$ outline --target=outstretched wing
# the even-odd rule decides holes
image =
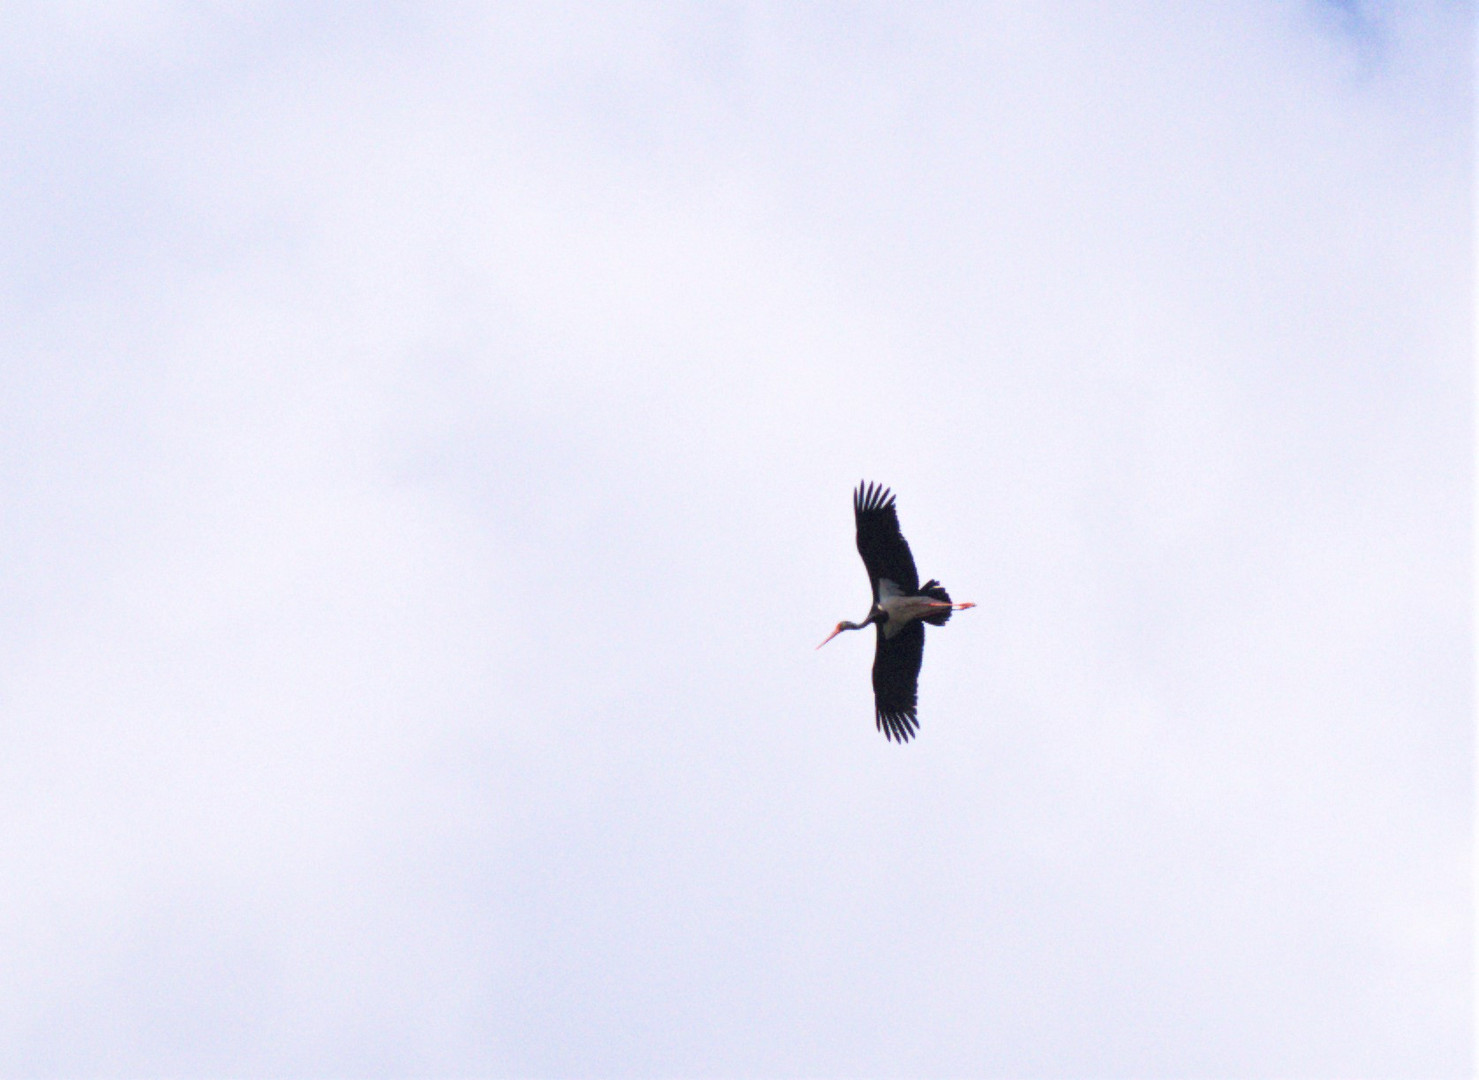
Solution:
[[[893,581],[905,595],[913,594],[918,589],[918,575],[908,544],[901,534],[893,495],[883,485],[860,484],[855,492],[854,503],[858,549],[869,575],[875,604],[879,598],[879,580],[885,578]]]
[[[923,624],[913,620],[891,638],[885,637],[883,626],[877,625],[876,648],[872,676],[875,695],[876,725],[890,740],[906,742],[918,731],[918,721],[916,715],[918,674],[921,668],[925,634]]]

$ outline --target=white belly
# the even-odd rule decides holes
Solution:
[[[895,582],[888,579],[880,579],[878,606],[888,615],[888,619],[883,625],[884,638],[891,638],[906,627],[910,622],[936,610],[936,602],[925,596],[904,596]]]

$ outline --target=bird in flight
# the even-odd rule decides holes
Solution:
[[[860,623],[843,620],[817,649],[845,630],[859,630],[871,624],[877,629],[873,675],[877,727],[888,739],[905,742],[917,734],[918,724],[916,713],[918,676],[922,662],[925,623],[943,627],[954,610],[973,608],[975,603],[953,603],[941,583],[931,578],[921,588],[911,551],[900,530],[894,496],[882,485],[860,483],[854,494],[857,545],[872,585],[873,602],[867,617]]]

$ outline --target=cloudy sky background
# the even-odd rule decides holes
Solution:
[[[0,1071],[7,1075],[505,1075],[1468,1076],[1472,1060],[1472,5],[1451,0],[1015,5],[109,3],[7,4],[0,29]],[[867,635],[812,649],[838,619],[865,613],[868,587],[852,544],[850,489],[861,477],[892,484],[921,570],[981,606],[930,637],[916,743],[889,745],[873,728]]]

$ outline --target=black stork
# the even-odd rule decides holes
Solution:
[[[942,627],[950,618],[953,610],[973,608],[975,603],[953,603],[941,583],[931,579],[921,588],[911,551],[900,530],[893,494],[882,485],[860,483],[853,496],[857,546],[871,581],[874,603],[863,622],[841,621],[817,649],[845,630],[859,630],[872,623],[876,629],[876,647],[872,674],[876,711],[876,726],[891,740],[906,742],[917,733],[917,686],[924,644],[924,623]]]

